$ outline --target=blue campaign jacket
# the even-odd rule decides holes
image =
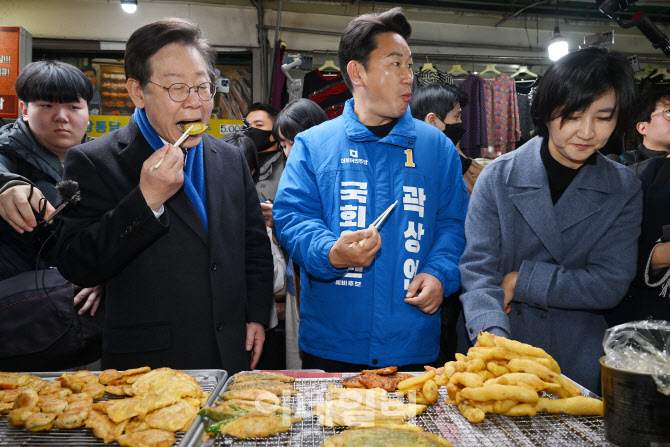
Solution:
[[[380,140],[359,121],[353,110],[353,100],[348,100],[342,116],[305,131],[297,136],[280,183],[273,209],[275,223],[280,242],[301,269],[301,315],[299,343],[302,350],[318,357],[350,363],[373,365],[401,365],[430,362],[437,357],[439,349],[440,321],[439,312],[429,315],[404,302],[407,287],[414,275],[425,272],[435,276],[443,283],[445,297],[460,288],[458,265],[464,246],[464,222],[469,200],[457,151],[451,141],[434,127],[412,118],[409,109],[399,120],[389,135]],[[355,231],[366,228],[397,199],[398,203],[380,229],[382,247],[368,268],[336,270],[328,260],[328,252],[343,231]]]

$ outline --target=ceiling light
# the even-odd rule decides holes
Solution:
[[[138,5],[138,1],[136,0],[121,0],[121,6],[124,11],[124,12],[132,14],[133,13],[137,10]]]
[[[548,53],[549,57],[552,61],[556,61],[567,54],[569,52],[567,39],[560,34],[559,26],[556,26],[554,30],[554,35],[549,43],[548,49]]]

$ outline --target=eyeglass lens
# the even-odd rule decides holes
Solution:
[[[204,101],[210,100],[214,95],[216,90],[216,86],[209,82],[205,82],[196,87],[190,87],[186,84],[182,83],[177,83],[173,84],[168,88],[168,92],[171,99],[177,102],[184,102],[189,96],[191,89],[195,90],[199,98]]]

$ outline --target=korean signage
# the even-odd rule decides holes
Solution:
[[[107,116],[103,115],[97,116],[91,115],[89,118],[89,123],[86,134],[90,137],[98,137],[122,127],[128,123],[131,117],[129,116]],[[242,129],[243,125],[243,121],[239,120],[233,120],[211,119],[208,124],[207,133],[219,138],[226,134]]]

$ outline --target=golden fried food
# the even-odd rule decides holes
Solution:
[[[39,396],[40,395],[44,395],[51,394],[58,391],[64,389],[61,385],[61,381],[59,380],[55,380],[53,381],[46,381],[45,385],[38,391]]]
[[[270,414],[274,413],[283,414],[292,414],[295,412],[288,406],[278,405],[260,401],[251,401],[235,399],[232,399],[225,402],[229,405],[235,405],[251,414],[264,413]]]
[[[465,399],[483,402],[495,400],[499,401],[508,399],[521,402],[536,403],[539,398],[538,394],[532,389],[522,386],[492,384],[492,385],[475,388],[464,388],[461,392],[461,396]]]
[[[474,373],[464,372],[460,372],[458,373],[454,373],[449,381],[450,385],[451,384],[457,385],[465,387],[475,388],[483,386],[483,381],[480,376]]]
[[[292,395],[297,393],[293,388],[293,386],[289,383],[284,383],[279,381],[269,380],[256,380],[252,381],[232,382],[229,387],[230,390],[249,389],[263,389],[279,396],[284,395]]]
[[[108,369],[106,370],[101,372],[98,377],[99,379],[99,383],[104,384],[102,385],[107,385],[113,380],[120,376],[120,372],[114,369]]]
[[[123,386],[115,385],[107,385],[105,388],[106,392],[113,395],[120,396],[127,396]]]
[[[266,437],[279,433],[288,431],[293,423],[302,421],[302,418],[296,418],[288,416],[280,416],[268,414],[252,414],[240,417],[226,424],[221,426],[220,431],[223,434],[228,434],[237,438],[244,439],[258,437]]]
[[[397,366],[390,366],[390,367],[368,370],[363,370],[362,369],[361,374],[367,374],[369,373],[383,375],[388,375],[393,374],[397,372],[398,368]]]
[[[180,401],[175,404],[165,407],[147,414],[144,420],[150,427],[174,432],[179,431],[186,431],[190,426],[196,417],[198,410],[185,402]]]
[[[71,402],[69,403],[67,409],[66,407],[66,412],[79,410],[89,410],[93,409],[93,405],[92,401],[88,400],[76,400],[78,401]]]
[[[196,122],[190,122],[186,123],[183,127],[185,132],[187,130],[189,135],[196,135],[202,133],[207,129],[207,125],[203,123],[195,121]]]
[[[63,373],[61,376],[61,382],[62,386],[70,389],[75,393],[80,393],[85,386],[91,383],[98,383],[98,377],[88,371],[79,371],[72,374]]]
[[[62,429],[71,429],[79,427],[84,426],[87,418],[90,411],[89,409],[68,409],[63,413],[58,415],[54,422],[55,426]]]
[[[39,397],[37,392],[32,389],[21,389],[20,393],[17,396],[14,402],[14,408],[31,407],[36,406],[39,401]]]
[[[359,379],[361,384],[362,384],[367,388],[381,388],[387,391],[395,391],[399,383],[411,377],[411,374],[403,373],[394,373],[387,375],[379,375],[372,373],[361,374]]]
[[[31,380],[41,380],[38,376],[20,373],[0,372],[0,389],[15,389],[21,387],[25,385]]]
[[[123,421],[116,425],[108,416],[95,410],[91,410],[86,421],[85,426],[92,429],[95,436],[103,440],[103,442],[108,443],[116,439],[123,433],[128,420]]]
[[[0,403],[0,413],[6,413],[10,412],[13,408],[14,404],[13,402],[7,402],[3,403]]]
[[[427,380],[422,388],[422,392],[427,404],[432,404],[438,401],[439,395],[438,387],[436,383],[431,379]],[[424,403],[422,402],[415,402],[418,403]]]
[[[9,424],[13,426],[23,426],[28,416],[34,413],[40,412],[39,408],[35,406],[31,406],[29,407],[23,407],[14,409],[9,412],[8,417]]]
[[[514,340],[508,339],[504,337],[498,337],[493,341],[497,346],[527,357],[534,357],[547,359],[550,363],[550,369],[551,369],[558,374],[562,374],[560,368],[552,356],[542,349],[531,345]]]
[[[53,391],[47,394],[40,394],[40,400],[42,401],[56,399],[65,399],[69,396],[73,394],[69,388],[59,388],[55,389],[52,389]]]
[[[515,417],[526,416],[536,416],[537,412],[535,405],[528,403],[523,403],[516,405],[510,409],[506,412],[502,413],[503,415]]]
[[[34,390],[39,393],[43,387],[47,385],[49,382],[39,379],[32,379],[34,380],[29,380],[25,386],[25,388],[29,388]]]
[[[411,377],[401,381],[397,385],[397,389],[407,389],[412,386],[418,384],[422,384],[428,380],[433,379],[436,374],[435,370],[429,370],[417,376]]]
[[[31,431],[46,431],[52,428],[54,419],[56,418],[56,414],[52,413],[47,413],[42,412],[38,413],[33,413],[28,416],[25,420],[24,424],[25,428]]]
[[[494,339],[495,341],[495,337],[492,333],[480,331],[477,338],[478,338],[478,346],[481,347],[495,347],[496,345]]]
[[[449,441],[435,434],[402,429],[376,427],[372,428],[350,429],[327,438],[322,445],[322,447],[356,447],[360,446],[373,447],[385,447],[389,446],[402,447],[424,446],[425,447],[451,447]]]
[[[13,403],[21,392],[24,391],[21,389],[10,389],[3,392],[2,397],[2,401],[6,403]]]
[[[149,430],[133,432],[119,436],[117,440],[120,445],[126,447],[170,447],[177,441],[174,433],[167,431],[156,429],[149,429]]]
[[[136,432],[147,430],[151,428],[143,419],[136,417],[131,418],[125,428],[125,434]]]
[[[603,415],[603,402],[597,399],[579,396],[560,399],[554,399],[540,398],[537,403],[537,411],[551,413],[563,413],[575,415]]]
[[[279,373],[268,372],[254,373],[245,372],[236,374],[233,378],[233,382],[238,382],[267,380],[271,380],[289,383],[295,382],[295,378]]]
[[[224,392],[221,396],[224,400],[237,399],[251,401],[260,401],[270,403],[270,404],[281,405],[281,400],[274,394],[262,389],[242,389],[238,390],[232,390]]]
[[[342,383],[344,387],[349,388],[367,388],[360,381],[360,375],[356,375],[356,376],[349,377],[342,380]]]
[[[93,400],[98,399],[103,397],[105,393],[105,386],[99,383],[90,383],[84,387],[81,392],[82,394],[86,394],[90,395]]]
[[[84,393],[78,393],[76,394],[72,394],[69,396],[67,396],[66,401],[70,404],[80,401],[93,402],[93,398],[90,394]]]
[[[41,411],[45,413],[52,413],[57,415],[64,412],[68,405],[67,401],[63,399],[51,399],[49,400],[41,401],[39,404]]]
[[[557,373],[535,361],[526,359],[511,359],[508,364],[508,368],[513,372],[521,372],[533,374],[537,376],[544,381],[549,382],[555,382],[559,376]]]
[[[537,376],[533,374],[523,373],[510,373],[493,380],[498,384],[505,385],[520,385],[527,386],[533,389],[537,392],[547,390],[557,389],[561,387],[559,384],[549,382],[545,382]]]
[[[115,400],[106,400],[108,401],[104,401],[98,402],[93,404],[92,409],[93,409],[102,413],[106,414],[108,410],[109,407],[117,403],[119,401]]]
[[[461,413],[466,419],[472,423],[478,423],[482,421],[485,417],[485,412],[478,408],[476,408],[469,404],[465,402],[458,404],[458,408]]]

